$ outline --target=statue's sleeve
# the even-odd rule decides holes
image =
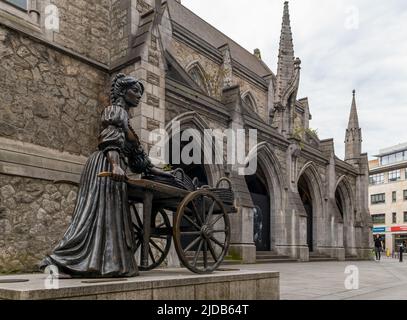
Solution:
[[[99,136],[99,149],[105,153],[113,150],[122,153],[124,148],[125,142],[125,133],[127,130],[128,116],[126,111],[122,108],[118,106],[108,106],[102,113],[102,130]]]

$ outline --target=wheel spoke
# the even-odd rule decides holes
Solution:
[[[142,231],[140,227],[139,227],[135,224],[133,224],[133,226],[135,230],[133,230],[137,233],[141,233]]]
[[[160,251],[163,256],[164,252],[152,239],[151,240],[150,238],[150,243],[159,251]]]
[[[168,240],[168,238],[171,236],[159,235],[151,235],[151,238],[157,239]]]
[[[207,268],[208,263],[207,259],[208,261],[207,252],[207,243],[208,242],[204,241],[203,259],[204,267],[205,271]]]
[[[202,205],[201,203],[202,209],[202,214],[203,220],[205,220],[206,222],[205,215],[205,208],[206,210],[205,201],[205,196],[203,196],[201,197],[202,201]]]
[[[210,251],[213,258],[214,258],[216,264],[218,261],[218,256],[217,258],[216,253],[210,241],[207,241],[209,249],[209,251]]]
[[[192,201],[193,208],[192,212],[193,210],[195,217],[196,215],[198,222],[199,220],[200,225],[203,225],[203,222],[199,213],[199,210],[198,210],[194,201]]]
[[[131,207],[133,207],[133,211],[137,221],[138,226],[141,230],[143,228],[143,224],[138,213],[138,212],[134,206]]]
[[[211,224],[210,222],[210,226],[213,227],[219,220],[223,218],[223,214],[220,214]]]
[[[194,257],[193,264],[194,268],[196,266],[199,255],[202,248],[203,240],[202,238],[199,243],[199,245]]]
[[[149,249],[149,253],[151,258],[153,262],[154,265],[156,262],[154,255],[152,251],[151,246]]]
[[[228,229],[224,229],[226,230],[215,230],[211,232],[215,234],[218,233],[227,233],[228,231]]]
[[[165,227],[165,222],[162,222],[158,227],[157,225],[156,229],[159,229],[163,227],[164,225]]]
[[[215,206],[215,204],[217,203],[213,202],[208,213],[208,214],[205,224],[207,224],[211,221],[210,220],[212,217]]]
[[[190,231],[186,232],[181,232],[182,235],[199,235],[202,233],[199,231]]]
[[[191,218],[186,215],[182,216],[191,223],[196,229],[200,231],[201,229],[202,228],[195,223],[197,222],[194,222]]]
[[[210,239],[223,249],[225,249],[224,243],[223,245],[219,240],[218,240],[212,236],[211,235]]]
[[[198,242],[199,240],[200,242],[201,237],[196,238],[194,241],[193,241],[184,249],[184,253],[188,252],[191,248],[193,248]]]
[[[141,245],[141,241],[137,241],[136,244],[136,245],[135,251],[139,250],[138,249]]]

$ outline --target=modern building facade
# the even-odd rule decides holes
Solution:
[[[375,236],[379,235],[383,240],[386,250],[388,249],[391,254],[398,250],[399,246],[403,242],[407,243],[407,143],[406,143],[380,150],[377,159],[369,162],[370,173],[369,188],[370,210],[374,227],[373,232]]]
[[[78,182],[85,159],[96,149],[101,110],[109,104],[109,82],[120,71],[134,76],[144,81],[146,90],[140,107],[132,116],[131,123],[147,150],[151,148],[150,131],[165,127],[175,120],[180,123],[179,132],[192,127],[202,132],[206,129],[255,129],[258,133],[258,171],[251,176],[242,176],[230,165],[196,165],[185,167],[188,173],[211,185],[224,175],[232,179],[238,213],[232,216],[232,241],[230,256],[252,264],[263,251],[308,262],[311,255],[323,255],[342,260],[348,257],[369,258],[372,246],[371,221],[368,206],[368,157],[362,150],[362,140],[354,93],[346,139],[346,156],[344,161],[335,156],[333,139],[320,140],[309,124],[311,119],[309,99],[297,97],[301,72],[301,60],[295,57],[288,3],[284,4],[282,26],[277,71],[273,72],[262,60],[259,50],[251,53],[213,27],[175,0],[97,0],[46,1],[0,0],[0,13],[0,271],[31,270],[62,236],[71,218],[78,188],[70,182]],[[60,19],[49,19],[56,14]]]

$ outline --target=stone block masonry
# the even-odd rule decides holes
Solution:
[[[0,273],[26,272],[35,271],[38,264],[59,242],[70,223],[77,196],[77,187],[70,184],[59,183],[55,184],[48,181],[4,175],[0,175]]]
[[[0,55],[1,59],[0,70],[0,136],[31,143],[74,154],[88,156],[96,149],[99,130],[99,121],[101,109],[108,103],[107,97],[100,95],[105,91],[106,76],[103,72],[98,70],[36,42],[30,40],[22,35],[0,26]]]
[[[101,63],[105,64],[109,64],[110,60],[110,11],[110,1],[88,0],[51,0],[51,3],[58,7],[60,15],[60,28],[59,32],[54,32],[53,41],[67,48],[84,55]]]

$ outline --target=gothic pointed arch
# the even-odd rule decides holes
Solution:
[[[355,254],[354,249],[355,245],[355,241],[354,226],[356,218],[355,203],[355,197],[349,179],[345,176],[341,176],[338,180],[336,184],[335,193],[335,201],[338,209],[342,217],[343,223],[343,245],[345,249],[345,254],[351,255]]]
[[[194,141],[200,141],[202,149],[202,168],[204,168],[208,180],[208,184],[213,186],[221,177],[223,170],[223,166],[218,164],[213,164],[213,158],[204,151],[204,146],[207,143],[213,142],[208,140],[212,138],[205,134],[205,130],[210,130],[209,124],[206,121],[200,114],[194,111],[186,112],[176,117],[170,122],[169,122],[165,128],[167,135],[167,139],[166,146],[170,145],[169,141],[174,138],[179,139],[179,135],[188,130],[189,130]],[[172,150],[168,151],[172,153]]]
[[[257,113],[258,111],[258,109],[256,101],[253,95],[250,91],[246,91],[246,92],[242,94],[242,100],[249,108],[251,110]]]
[[[257,160],[257,169],[254,175],[246,177],[246,182],[252,197],[253,204],[255,208],[254,228],[255,242],[256,242],[256,235],[260,235],[259,225],[259,221],[263,222],[262,228],[266,230],[262,235],[263,237],[267,236],[269,245],[264,247],[260,247],[257,242],[256,246],[259,251],[276,250],[278,251],[278,247],[281,243],[282,239],[278,236],[284,232],[278,218],[283,211],[285,198],[285,191],[286,183],[283,175],[281,165],[270,144],[266,142],[262,142],[256,146],[255,150],[251,150],[248,160]],[[259,217],[258,211],[259,207],[261,210],[262,217]],[[263,223],[267,223],[266,227]]]
[[[194,81],[205,93],[209,94],[210,91],[209,88],[208,82],[205,75],[205,72],[199,61],[194,61],[187,66],[186,70],[189,75]]]
[[[335,192],[339,192],[341,196],[346,203],[347,209],[344,213],[348,213],[350,217],[355,218],[354,216],[354,212],[355,196],[348,178],[344,175],[338,179],[338,180],[336,184],[335,191]]]
[[[324,195],[323,191],[323,185],[317,170],[313,162],[308,162],[299,173],[297,181],[297,186],[300,197],[303,203],[305,212],[307,216],[307,242],[310,252],[317,251],[320,239],[323,235],[320,234],[320,222],[323,218]]]

